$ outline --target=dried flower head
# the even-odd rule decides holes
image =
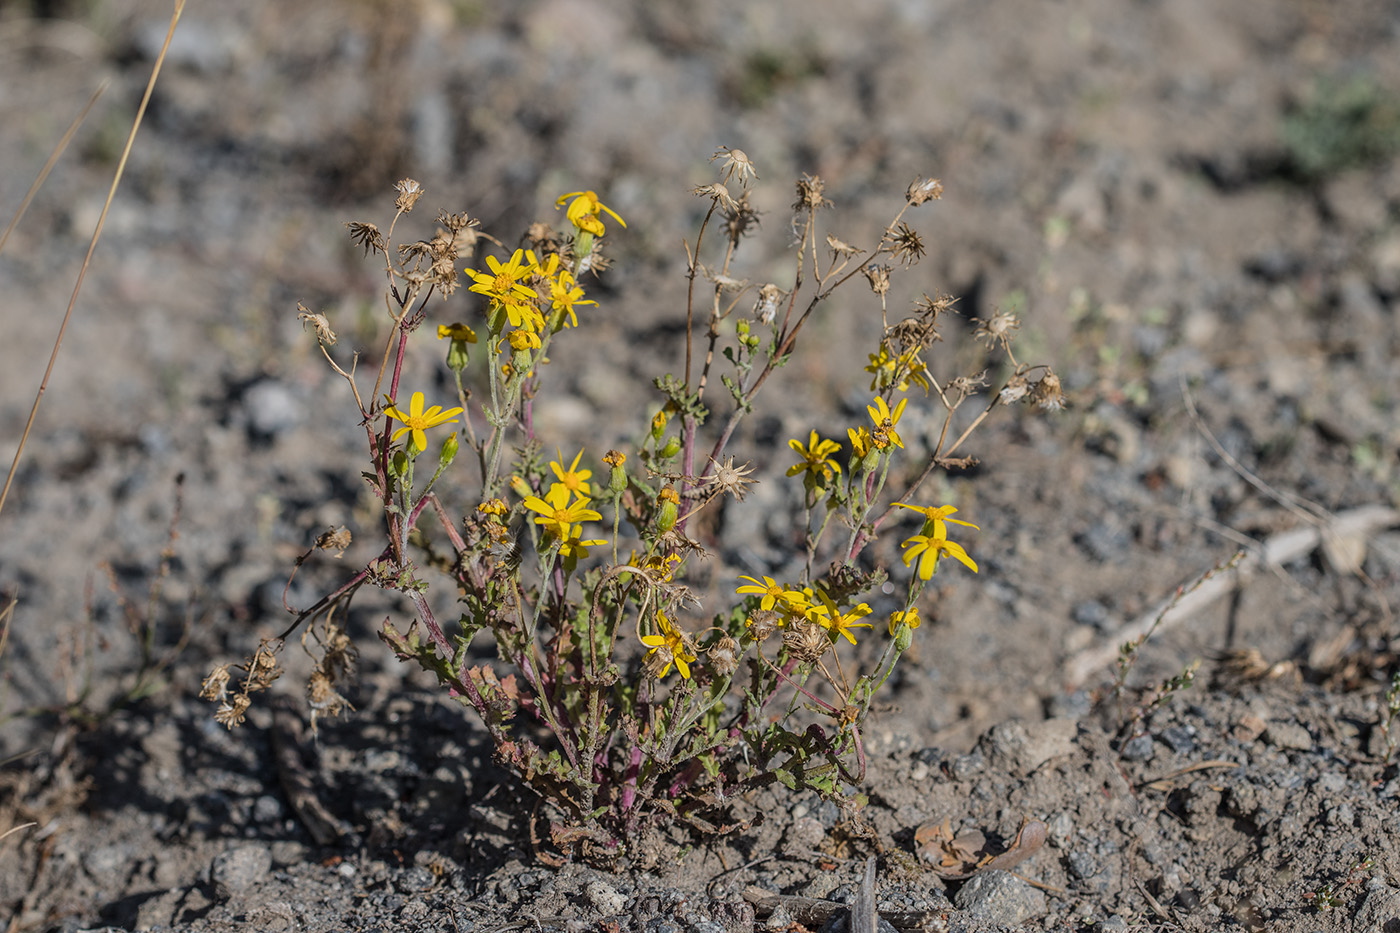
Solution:
[[[990,319],[978,321],[973,333],[974,338],[983,340],[989,348],[999,343],[1006,352],[1010,353],[1010,343],[1014,336],[1014,332],[1020,328],[1020,321],[1013,313],[996,310]]]
[[[352,534],[346,526],[343,525],[330,529],[318,536],[315,543],[316,548],[323,550],[336,552],[335,557],[340,558],[352,542]]]
[[[721,160],[720,168],[725,182],[730,182],[737,173],[741,186],[747,188],[750,178],[757,179],[756,166],[743,150],[726,147],[720,147],[711,158],[711,162]]]
[[[378,253],[383,253],[385,249],[383,236],[375,224],[364,222],[348,222],[344,224],[349,228],[352,240],[358,245],[363,246],[366,256],[371,251]]]
[[[889,291],[891,267],[887,265],[871,263],[865,266],[862,271],[870,285],[872,292],[878,295],[884,295]]]
[[[1002,403],[1008,405],[1027,397],[1031,389],[1030,381],[1022,374],[1013,375],[999,393],[999,397]]]
[[[710,664],[716,674],[720,677],[730,677],[738,667],[739,657],[739,646],[737,641],[729,635],[724,635],[709,649],[707,656]]]
[[[725,231],[731,242],[736,243],[759,224],[759,212],[750,204],[749,195],[747,191],[736,201],[732,210],[726,213]]]
[[[715,467],[715,471],[710,480],[710,484],[722,493],[733,495],[737,500],[742,501],[748,493],[744,486],[752,484],[757,481],[747,478],[753,471],[752,463],[747,462],[741,467],[734,467],[734,458],[731,456],[722,463],[712,461]]]
[[[893,242],[892,251],[893,255],[907,266],[911,266],[925,255],[925,249],[921,236],[905,223],[901,222],[890,234]]]
[[[922,321],[931,326],[937,323],[939,317],[946,312],[957,313],[957,309],[953,307],[958,298],[944,294],[940,294],[936,297],[930,297],[925,293],[915,304],[915,315]]]
[[[918,178],[906,189],[906,199],[909,204],[916,206],[932,199],[940,199],[943,192],[943,186],[938,179],[926,179]]]
[[[761,643],[765,641],[775,633],[780,627],[783,616],[779,611],[772,609],[760,609],[751,614],[748,618],[746,624],[755,641]]]
[[[764,324],[772,324],[776,317],[778,305],[784,294],[783,290],[775,284],[769,283],[761,287],[753,311],[755,318]]]
[[[848,257],[860,252],[860,248],[847,243],[832,235],[826,236],[826,243],[828,247],[832,251],[834,256],[841,257]]]
[[[337,337],[330,325],[327,315],[321,312],[311,312],[299,301],[297,319],[303,322],[304,327],[310,325],[316,333],[318,342],[325,346],[333,346],[337,341]]]
[[[416,180],[405,178],[396,183],[394,187],[398,194],[396,201],[396,207],[399,211],[410,212],[423,193],[422,187]]]
[[[795,621],[785,628],[783,635],[783,645],[793,657],[803,663],[814,662],[823,656],[832,644],[826,628],[806,618]]]
[[[1060,379],[1053,371],[1047,368],[1045,374],[1035,385],[1031,394],[1032,401],[1042,409],[1048,411],[1060,411],[1065,403]]]
[[[959,376],[953,379],[949,384],[946,391],[953,404],[957,404],[967,397],[977,392],[978,389],[987,386],[987,374],[984,370],[982,373],[966,376]]]
[[[740,206],[730,194],[726,186],[722,182],[699,186],[691,190],[695,195],[709,198],[722,210],[727,213],[736,213]]]
[[[793,210],[798,212],[807,210],[814,211],[820,208],[831,206],[831,202],[823,197],[825,182],[817,176],[808,175],[804,174],[796,183],[796,199],[793,205]]]

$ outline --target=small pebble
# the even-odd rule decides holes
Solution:
[[[1151,736],[1147,735],[1138,735],[1123,743],[1120,752],[1120,757],[1126,761],[1142,762],[1149,761],[1153,756],[1155,750]]]
[[[1180,755],[1190,754],[1195,749],[1195,741],[1192,729],[1179,726],[1171,726],[1161,730],[1158,736],[1172,751]]]
[[[602,915],[609,916],[620,913],[626,906],[627,899],[622,895],[611,885],[604,881],[595,879],[587,883],[584,890],[585,895],[589,901]]]
[[[1008,926],[1017,926],[1046,913],[1047,905],[1045,895],[1022,879],[1006,871],[990,870],[975,875],[954,896],[955,906],[977,918]]]
[[[270,852],[264,845],[243,845],[229,850],[216,857],[211,864],[210,876],[222,898],[244,891],[263,880],[271,870],[272,860]]]

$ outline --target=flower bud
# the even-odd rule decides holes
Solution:
[[[390,461],[389,466],[391,474],[398,478],[403,478],[407,473],[409,462],[409,458],[403,449],[395,449]]]
[[[679,495],[672,485],[665,485],[658,494],[656,524],[657,529],[662,533],[670,531],[676,524],[678,519]]]
[[[609,491],[615,496],[621,495],[626,489],[628,484],[627,474],[624,468],[626,457],[625,453],[611,449],[602,461],[610,466],[609,483]]]
[[[664,408],[657,411],[652,420],[650,434],[653,441],[659,443],[665,431],[669,419],[666,411]]]
[[[509,487],[514,494],[522,499],[526,497],[534,495],[534,493],[525,479],[517,475],[512,475],[509,481]]]
[[[681,442],[678,436],[670,436],[658,451],[659,455],[663,460],[673,458],[679,453],[681,446]]]
[[[451,464],[458,452],[459,444],[457,433],[454,431],[445,438],[440,451],[439,464],[439,468],[444,470]]]

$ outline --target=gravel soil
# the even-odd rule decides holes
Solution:
[[[698,933],[856,929],[872,895],[884,930],[1400,930],[1400,784],[1387,694],[1400,659],[1400,5],[1392,1],[920,0],[409,2],[248,1],[187,9],[86,281],[0,526],[0,590],[18,597],[0,657],[0,930],[568,931]],[[916,176],[941,178],[945,196],[909,213],[929,252],[889,297],[901,314],[922,292],[960,296],[932,369],[976,368],[972,323],[1002,308],[1020,315],[1019,356],[1055,364],[1069,399],[1062,412],[1005,411],[968,443],[978,462],[938,488],[982,529],[967,542],[982,572],[940,574],[912,650],[865,728],[871,767],[859,801],[766,789],[731,802],[743,830],[711,838],[664,825],[611,864],[554,863],[537,802],[496,765],[480,724],[374,639],[382,619],[407,620],[405,604],[362,597],[347,624],[361,651],[351,713],[307,731],[299,686],[311,665],[293,640],[280,693],[229,733],[196,694],[211,664],[237,660],[287,624],[282,602],[307,606],[375,552],[353,405],[296,317],[297,302],[328,313],[350,346],[383,345],[382,280],[345,234],[346,220],[389,221],[395,180],[411,175],[427,189],[414,237],[432,235],[431,211],[465,210],[508,244],[564,192],[592,188],[624,217],[585,327],[553,356],[535,426],[551,447],[600,453],[637,435],[652,383],[681,349],[686,256],[719,145],[741,147],[757,164],[760,225],[736,271],[761,283],[787,270],[793,180],[805,172],[825,179],[832,235],[861,246],[876,240]],[[56,140],[99,82],[111,82],[0,255],[0,453],[10,462],[170,12],[157,2],[59,1],[0,6],[0,215],[14,211]],[[717,580],[782,569],[792,544],[768,516],[792,506],[787,437],[842,436],[869,400],[864,362],[879,333],[878,301],[853,289],[837,294],[736,444],[762,482],[709,529]],[[321,531],[345,523],[357,538],[345,557],[292,566]],[[1161,618],[1116,692],[1117,647]],[[900,430],[921,444],[938,423],[913,403]],[[1191,668],[1189,687],[1158,689]]]

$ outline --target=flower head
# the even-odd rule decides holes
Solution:
[[[641,643],[651,649],[648,653],[648,671],[660,667],[654,675],[659,679],[663,679],[668,674],[673,663],[684,679],[690,679],[689,663],[696,661],[697,655],[686,635],[675,626],[664,613],[658,611],[656,615],[657,633],[640,637]]]
[[[980,530],[979,526],[965,521],[949,518],[950,515],[958,511],[956,507],[949,505],[934,507],[923,507],[897,502],[893,506],[908,509],[918,512],[925,516],[925,524],[922,533],[937,537],[946,538],[947,532],[945,521]]]
[[[860,627],[872,628],[872,623],[855,621],[872,613],[870,606],[863,601],[845,613],[841,612],[830,597],[823,591],[818,593],[821,602],[809,610],[807,615],[810,620],[820,625],[828,631],[833,639],[844,636],[852,645],[858,644],[850,629]]]
[[[917,571],[920,579],[928,581],[936,571],[939,559],[944,554],[950,555],[968,567],[974,572],[978,571],[977,564],[960,545],[935,535],[925,535],[919,534],[911,537],[904,542],[905,551],[901,559],[906,566],[910,566],[917,558],[918,564]]]
[[[557,452],[560,460],[550,462],[550,467],[558,479],[559,483],[565,486],[572,492],[582,498],[591,497],[591,489],[588,481],[592,474],[590,470],[577,468],[583,452],[582,448],[566,470],[562,464],[562,453]]]
[[[590,190],[573,192],[562,195],[556,201],[556,209],[567,201],[570,201],[566,214],[568,220],[580,231],[589,233],[596,237],[603,236],[605,229],[599,217],[600,212],[605,212],[625,228],[626,224],[620,216],[601,202],[595,192]]]
[[[584,290],[575,284],[572,274],[567,270],[562,270],[557,277],[550,281],[552,317],[552,327],[577,326],[575,307],[583,305],[596,305],[596,301],[583,299]]]
[[[772,610],[777,602],[784,597],[785,588],[775,582],[771,577],[763,576],[761,581],[753,576],[741,576],[739,580],[749,580],[749,584],[741,586],[736,589],[737,594],[749,594],[761,596],[760,609],[765,610]]]
[[[597,511],[589,508],[590,499],[581,496],[570,504],[571,490],[561,483],[554,483],[544,497],[527,496],[522,503],[526,509],[539,513],[534,521],[543,527],[557,541],[563,541],[569,537],[569,526],[585,521],[597,521],[602,517]]]
[[[873,405],[868,405],[867,409],[875,429],[870,433],[877,448],[883,449],[890,444],[903,449],[902,439],[894,429],[899,421],[908,402],[907,398],[901,399],[894,409],[890,410],[884,398],[876,396]]]
[[[396,441],[406,433],[411,434],[410,448],[417,453],[427,449],[425,430],[451,421],[464,410],[460,406],[445,410],[436,405],[424,411],[424,392],[414,392],[411,397],[407,414],[391,404],[384,412],[389,418],[400,421],[403,425],[395,431],[391,437],[391,443]]]
[[[747,187],[751,178],[757,179],[756,167],[750,158],[743,150],[726,147],[720,147],[711,158],[711,163],[719,159],[724,181],[728,182],[737,174],[742,187]]]
[[[891,635],[895,635],[901,628],[914,629],[918,628],[921,622],[918,606],[909,609],[896,611],[891,615],[889,622],[889,630]]]
[[[820,439],[816,431],[812,429],[806,446],[796,439],[789,440],[789,447],[803,459],[789,468],[786,475],[793,476],[805,472],[804,483],[809,482],[815,487],[824,487],[831,482],[835,474],[841,473],[841,466],[830,458],[841,450],[841,446],[838,442],[828,439]]]
[[[523,249],[517,249],[506,263],[502,264],[496,257],[488,255],[485,259],[491,273],[468,269],[463,270],[475,282],[468,290],[485,295],[492,301],[493,305],[505,311],[512,326],[538,329],[543,323],[542,317],[530,301],[538,297],[538,292],[520,281],[535,272],[536,266],[526,263]]]

